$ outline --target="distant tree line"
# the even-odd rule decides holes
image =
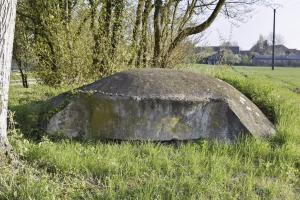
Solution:
[[[81,83],[107,76],[119,70],[129,68],[160,67],[164,68],[174,67],[183,62],[190,56],[190,50],[194,45],[189,38],[206,30],[213,22],[220,13],[232,18],[240,18],[249,8],[252,4],[263,1],[259,0],[234,0],[230,1],[222,0],[46,0],[18,0],[14,58],[18,65],[22,75],[26,78],[26,71],[30,68],[34,70],[39,78],[46,84],[54,86],[65,84]]]

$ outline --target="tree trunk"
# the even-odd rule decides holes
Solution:
[[[122,37],[121,33],[122,27],[123,14],[125,5],[125,2],[122,0],[117,0],[115,1],[114,16],[113,25],[112,29],[111,44],[111,59],[113,59],[115,58],[115,54],[119,43]]]
[[[65,0],[64,3],[64,23],[65,31],[67,42],[68,51],[69,51],[70,64],[73,68],[74,64],[73,47],[72,40],[73,42],[73,38],[71,37],[70,26],[72,14],[72,2],[69,0]]]
[[[142,59],[142,67],[146,67],[147,65],[148,44],[148,29],[147,31],[148,25],[148,20],[150,13],[152,9],[152,0],[146,0],[143,13],[142,16],[142,30],[140,43],[139,47],[140,45],[139,51],[138,49],[137,54],[136,67],[141,67],[141,57]]]
[[[24,88],[28,88],[29,86],[28,87],[27,75],[25,71],[24,73],[23,66],[24,66],[23,62],[19,59],[18,59],[16,55],[14,53],[14,58],[17,63],[18,68],[21,76],[22,84]]]
[[[7,115],[8,97],[9,85],[11,66],[12,52],[13,48],[14,30],[15,25],[16,7],[16,0],[0,0],[0,110],[1,108],[0,115],[0,147],[6,148],[8,144],[7,137]]]
[[[153,62],[153,66],[156,67],[162,67],[160,66],[161,48],[161,38],[160,17],[162,4],[162,0],[155,0],[155,4],[154,19],[154,49]]]
[[[129,67],[130,66],[134,63],[135,59],[136,61],[138,45],[140,37],[141,27],[142,18],[144,3],[145,5],[145,0],[139,0],[136,12],[136,18],[135,23],[133,28],[132,45],[131,44],[133,52],[131,57],[128,63]]]
[[[90,6],[91,7],[90,10],[91,19],[90,22],[90,27],[91,33],[92,31],[94,45],[93,50],[92,65],[95,71],[96,71],[98,63],[99,63],[99,55],[98,57],[100,47],[99,36],[99,35],[96,29],[96,18],[97,6],[93,0],[89,0]]]
[[[21,75],[22,83],[22,84],[24,88],[28,88],[29,86],[28,87],[27,75],[28,74],[24,73],[22,65],[22,62],[19,62],[18,65],[19,70]]]
[[[98,56],[101,58],[99,63],[98,70],[101,78],[109,74],[109,70],[110,54],[111,47],[110,38],[111,33],[112,13],[113,5],[111,0],[105,0],[105,4],[102,5],[104,6],[102,9],[100,19],[99,17],[98,31],[100,43],[100,48],[101,48]]]

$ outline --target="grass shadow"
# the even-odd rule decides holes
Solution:
[[[22,133],[25,138],[34,142],[40,142],[43,137],[45,134],[44,130],[42,128],[41,120],[40,118],[42,114],[42,113],[46,112],[50,102],[41,100],[39,101],[33,101],[28,103],[16,105],[17,106],[10,106],[9,108],[13,113],[14,111],[14,119],[16,124],[16,128],[21,130]]]

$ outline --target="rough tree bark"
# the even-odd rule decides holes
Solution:
[[[115,1],[114,12],[114,16],[112,28],[111,45],[111,58],[112,60],[115,56],[115,54],[121,38],[122,38],[122,32],[121,34],[122,26],[123,14],[125,6],[125,2],[122,0],[117,0]]]
[[[132,65],[135,61],[137,56],[135,52],[137,52],[137,49],[140,48],[139,45],[140,36],[142,20],[143,9],[145,2],[145,0],[139,0],[138,3],[136,13],[136,17],[133,29],[132,36],[131,47],[134,53],[132,54],[130,59],[128,63],[129,66],[133,66]]]
[[[11,63],[13,46],[14,32],[16,12],[16,6],[17,0],[0,0],[0,110],[0,148],[2,148],[1,152],[3,153],[3,149],[7,150],[8,143],[7,136],[7,112],[8,100],[9,82],[11,67]]]
[[[90,7],[91,11],[91,23],[90,28],[92,32],[94,40],[93,55],[93,61],[92,65],[96,73],[101,77],[107,75],[109,71],[108,65],[110,60],[111,46],[111,31],[112,17],[114,5],[113,5],[111,0],[107,0],[99,1],[89,0]]]
[[[90,8],[90,15],[91,19],[90,22],[90,29],[92,33],[94,42],[93,53],[93,60],[92,58],[93,67],[96,71],[97,65],[99,62],[99,57],[98,59],[100,43],[99,38],[100,37],[97,30],[96,25],[97,8],[99,4],[93,0],[89,0]]]
[[[137,41],[138,43],[138,39],[140,35],[140,31],[142,19],[143,5],[144,7],[145,0],[139,0],[138,3],[136,14],[136,18],[133,30],[133,35],[132,44],[135,48]]]
[[[139,44],[141,28],[142,19],[143,9],[145,2],[145,0],[139,0],[138,3],[136,13],[136,17],[133,29],[132,43],[131,45],[134,52],[131,57],[128,63],[129,66],[131,66],[134,62],[136,59],[136,52],[139,46],[138,44]]]
[[[70,0],[64,0],[64,9],[63,7],[64,13],[64,17],[63,15],[64,21],[65,31],[67,42],[67,44],[69,52],[70,58],[70,63],[72,67],[74,64],[73,47],[73,43],[72,45],[73,37],[72,39],[70,29],[70,25],[72,18],[72,1]]]
[[[142,30],[140,43],[140,47],[137,53],[136,67],[140,67],[141,65],[141,58],[142,60],[142,66],[145,67],[146,67],[147,63],[148,47],[148,29],[149,16],[152,9],[153,9],[152,0],[146,0],[144,7],[144,10],[142,16]]]
[[[153,62],[153,66],[156,67],[160,67],[161,48],[161,24],[160,19],[162,4],[163,3],[162,0],[155,0],[155,4],[154,19],[154,49]]]

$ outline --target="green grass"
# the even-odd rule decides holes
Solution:
[[[18,123],[17,128],[10,131],[10,141],[22,161],[19,167],[13,171],[9,165],[0,165],[0,199],[300,199],[300,95],[292,90],[299,85],[300,69],[281,69],[273,72],[265,68],[232,68],[195,65],[189,69],[201,73],[205,73],[220,78],[230,83],[243,92],[259,106],[275,123],[277,131],[276,137],[269,141],[256,140],[251,138],[243,138],[235,144],[226,144],[215,142],[200,141],[193,143],[182,144],[178,146],[152,143],[134,143],[126,142],[119,144],[114,143],[88,142],[82,143],[75,141],[63,140],[53,141],[41,136],[39,131],[33,129],[37,122],[37,113],[43,108],[43,104],[46,99],[67,90],[67,88],[55,89],[39,85],[28,89],[16,88],[11,88],[10,99],[10,109],[15,112],[15,118]]]
[[[21,75],[20,72],[16,71],[12,71],[14,72],[11,72],[10,80],[13,81],[22,81]],[[35,77],[34,73],[30,72],[25,73],[27,74],[27,78],[30,79],[35,79]]]
[[[296,87],[300,88],[300,72],[299,68],[277,68],[276,67],[274,71],[271,71],[271,68],[263,67],[235,67],[235,69],[239,72],[250,76],[259,77],[264,77],[265,79],[269,79],[272,81],[276,82],[277,84],[281,84],[281,86],[286,86],[284,87],[291,88]]]

